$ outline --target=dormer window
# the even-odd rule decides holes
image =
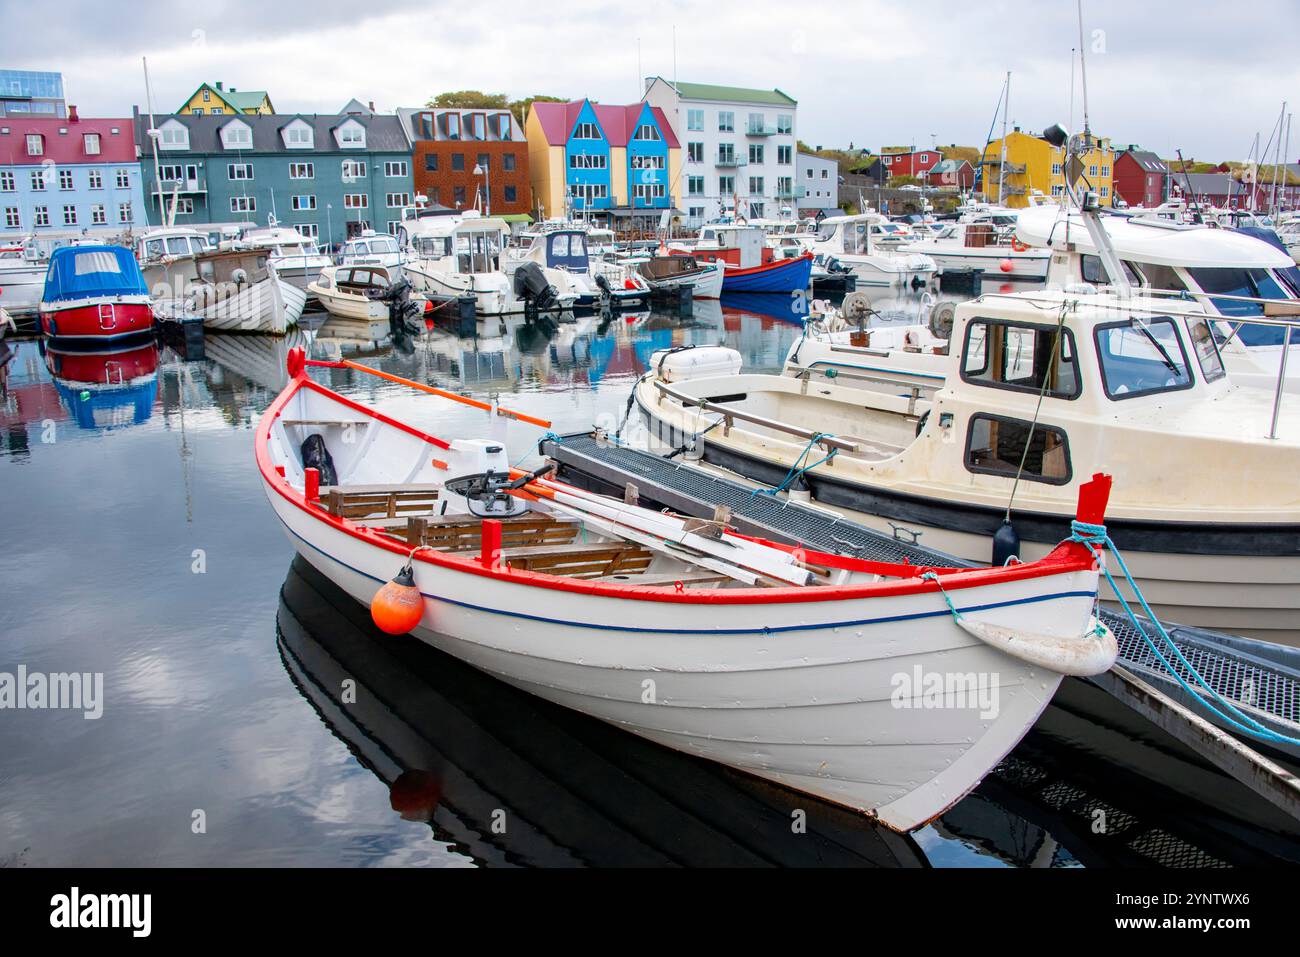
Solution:
[[[638,127],[634,136],[634,140],[641,141],[658,141],[661,139],[658,128],[650,124],[643,124]]]
[[[27,156],[40,156],[44,154],[43,141],[43,137],[39,134],[27,134],[26,139]]]
[[[336,135],[339,148],[364,149],[366,145],[365,127],[355,120],[349,120],[337,128]]]
[[[83,135],[84,152],[88,155],[99,155],[101,151],[100,135],[97,133],[88,133]]]
[[[575,128],[573,136],[574,139],[582,139],[597,140],[601,138],[596,124],[587,122],[588,123],[579,123]]]
[[[486,138],[485,128],[485,116],[480,113],[470,115],[470,126],[472,138],[476,140],[482,140]]]
[[[511,114],[507,113],[501,113],[495,115],[496,134],[499,140],[509,140],[512,135],[512,129]]]
[[[172,120],[164,123],[160,130],[159,145],[162,150],[189,150],[188,128],[176,121]]]
[[[250,149],[253,143],[251,127],[241,121],[233,121],[222,128],[221,135],[223,146],[227,149]]]
[[[442,117],[443,133],[445,138],[449,140],[459,140],[461,136],[461,119],[459,113],[443,113]]]
[[[284,128],[283,134],[285,147],[291,149],[310,149],[314,147],[314,133],[310,125],[301,120],[296,120]]]

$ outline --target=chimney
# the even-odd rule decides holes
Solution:
[[[373,113],[375,112],[375,105],[374,101],[368,101],[368,107],[370,112]]]
[[[215,84],[215,88],[219,91],[223,90],[223,85],[222,81],[217,81]]]
[[[68,110],[68,121],[74,123],[79,122],[79,117],[77,111],[77,106],[69,104],[67,108]]]

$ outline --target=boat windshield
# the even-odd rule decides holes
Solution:
[[[1202,290],[1212,296],[1211,300],[1220,314],[1230,317],[1262,316],[1264,307],[1261,303],[1219,298],[1219,296],[1237,296],[1281,300],[1297,298],[1293,292],[1289,292],[1271,270],[1262,268],[1192,268],[1187,271]],[[1246,346],[1281,345],[1285,332],[1284,327],[1247,324],[1242,327],[1237,335]]]
[[[1182,340],[1172,319],[1160,317],[1147,320],[1135,319],[1096,327],[1095,334],[1104,387],[1108,397],[1117,400],[1190,388],[1192,379]]]

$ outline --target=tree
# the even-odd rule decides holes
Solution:
[[[486,93],[476,90],[463,90],[441,93],[427,101],[426,107],[435,108],[506,108],[509,104],[507,95],[503,93]]]

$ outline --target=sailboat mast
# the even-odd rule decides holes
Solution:
[[[161,224],[169,226],[171,225],[164,213],[164,199],[161,182],[160,167],[158,152],[158,139],[160,134],[156,127],[154,116],[150,83],[147,61],[147,57],[142,57],[144,76],[146,88],[146,98],[149,115],[149,128],[148,135],[151,141],[155,173],[155,183],[157,191],[158,209]]]
[[[998,204],[1006,205],[1004,193],[1007,155],[1007,146],[1009,103],[1011,79],[1011,74],[1009,70],[1006,77],[1003,113],[1003,127],[1002,142],[999,169],[998,194]]]

